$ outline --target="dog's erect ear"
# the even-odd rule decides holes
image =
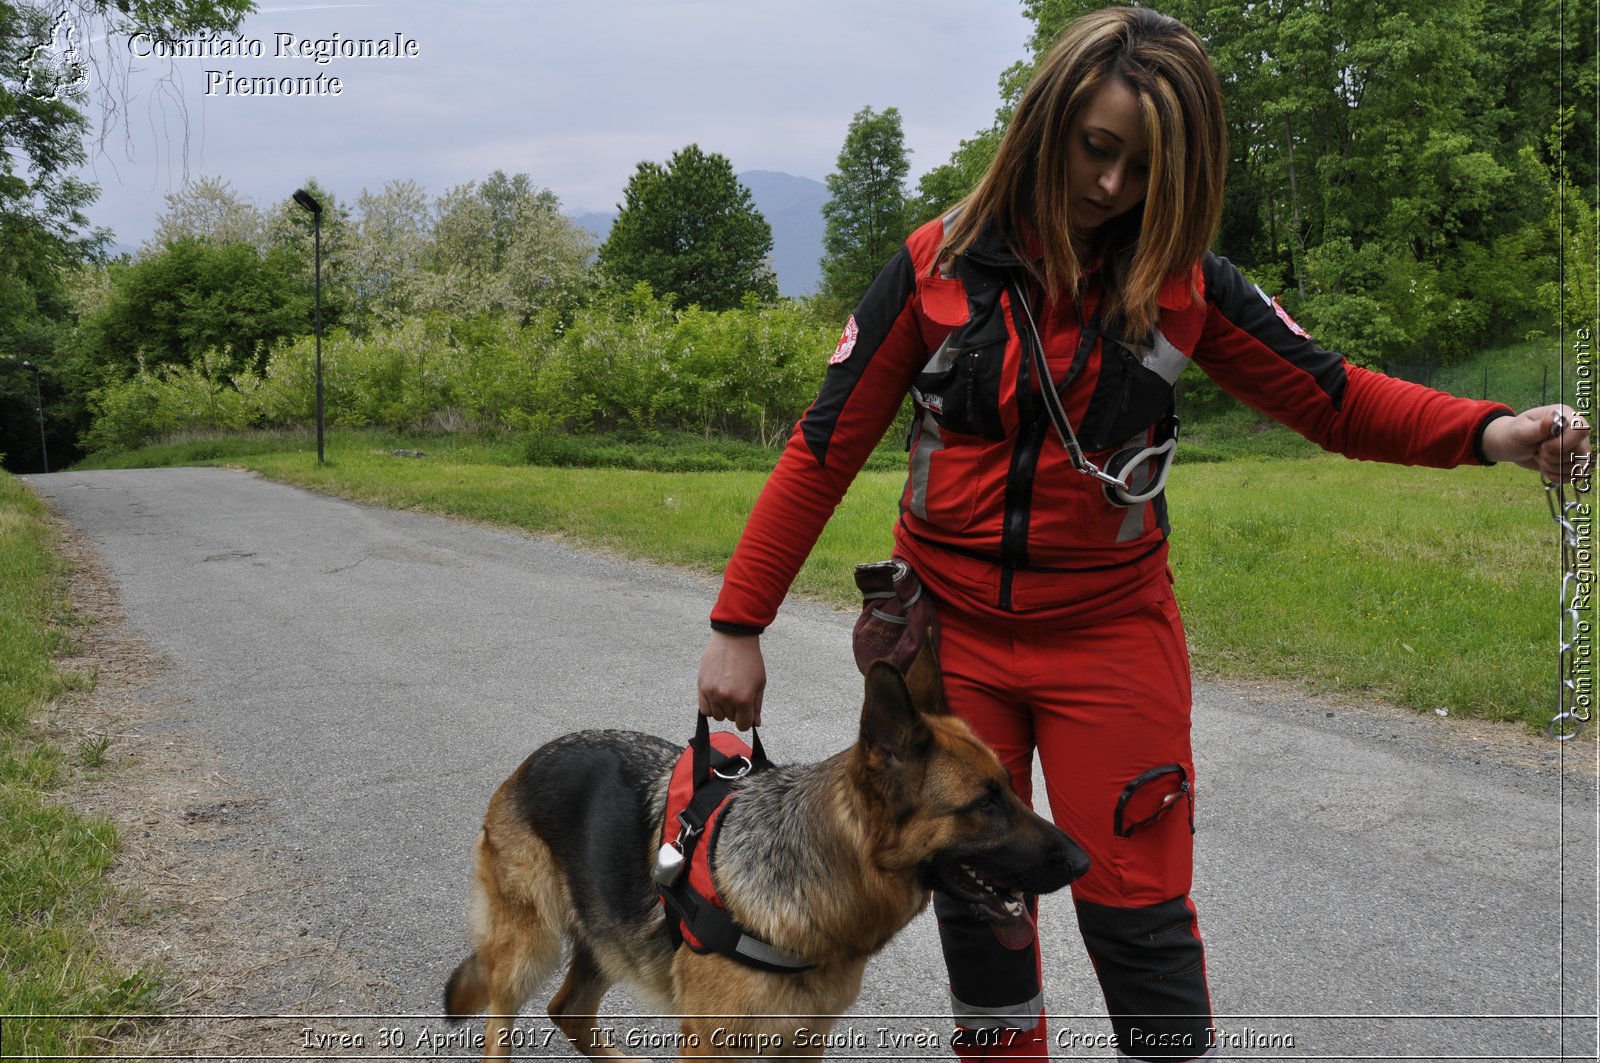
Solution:
[[[876,755],[886,767],[905,761],[932,739],[906,680],[891,663],[878,659],[870,665],[866,678],[866,691],[861,721],[860,744],[869,756]]]
[[[948,713],[943,691],[942,674],[934,641],[933,631],[929,630],[925,635],[918,653],[905,674],[905,678],[913,704],[922,712],[929,715],[943,715]]]

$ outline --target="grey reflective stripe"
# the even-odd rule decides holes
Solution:
[[[1120,527],[1117,542],[1124,543],[1137,539],[1143,534],[1145,513],[1149,502],[1145,501],[1126,508],[1125,519]]]
[[[924,412],[910,461],[911,494],[909,510],[920,519],[927,519],[927,501],[932,453],[943,449],[944,445],[937,422],[931,413]]]
[[[1192,360],[1176,347],[1158,330],[1155,334],[1153,347],[1146,347],[1130,344],[1128,348],[1139,356],[1144,367],[1160,376],[1170,384],[1174,384]]]
[[[803,969],[815,966],[805,960],[770,945],[748,935],[741,935],[735,950],[740,954],[771,966]]]
[[[958,1025],[971,1029],[1011,1029],[1024,1031],[1033,1029],[1038,1025],[1043,1014],[1044,995],[1042,991],[1031,1000],[1022,1003],[992,1007],[984,1007],[965,1003],[952,994],[951,999],[952,1015]]]
[[[954,364],[954,358],[950,353],[949,337],[935,350],[924,366],[922,372],[928,374],[947,372]]]

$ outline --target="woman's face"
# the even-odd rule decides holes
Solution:
[[[1112,77],[1096,90],[1069,126],[1068,179],[1071,198],[1070,217],[1077,231],[1086,235],[1144,201],[1149,178],[1150,156],[1139,99],[1130,85],[1119,77]]]

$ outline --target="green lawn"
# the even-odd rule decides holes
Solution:
[[[14,477],[0,475],[0,973],[0,1015],[13,1016],[0,1020],[0,1057],[47,1057],[93,1053],[114,1020],[64,1020],[30,1017],[60,1014],[113,1015],[144,1010],[151,984],[139,973],[117,970],[97,953],[90,928],[105,894],[100,878],[115,858],[119,842],[112,824],[80,817],[65,808],[59,796],[66,779],[66,754],[42,737],[37,722],[76,681],[58,671],[53,660],[70,649],[71,612],[63,597],[60,564],[54,559],[41,507]],[[94,749],[85,747],[78,755],[92,761]]]
[[[1268,459],[1181,461],[1170,482],[1174,565],[1199,675],[1289,679],[1312,691],[1377,697],[1422,710],[1542,723],[1550,716],[1556,643],[1557,541],[1538,479],[1517,468],[1431,470],[1358,463],[1274,442]],[[229,461],[280,480],[386,506],[424,510],[560,535],[619,553],[716,573],[722,567],[765,476],[763,472],[655,472],[607,468],[549,468],[520,464],[522,448],[508,445],[378,437],[340,432],[330,437],[328,464],[318,469],[306,440],[195,442],[211,461]],[[853,487],[796,584],[799,593],[847,606],[852,600],[851,570],[856,561],[885,556],[902,477],[898,472],[866,472]],[[137,460],[191,461],[181,448]],[[394,457],[393,449],[423,449],[425,457]],[[651,459],[670,468],[670,445]]]

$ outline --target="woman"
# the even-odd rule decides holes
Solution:
[[[1511,461],[1563,481],[1588,454],[1587,432],[1564,406],[1514,413],[1500,404],[1464,400],[1366,371],[1317,346],[1281,309],[1208,247],[1218,225],[1227,155],[1219,83],[1199,40],[1179,22],[1145,9],[1100,10],[1073,22],[1039,68],[985,177],[954,214],[921,227],[882,272],[847,325],[818,398],[802,419],[757,503],[727,570],[699,675],[701,712],[744,728],[759,722],[765,673],[758,641],[830,514],[910,390],[917,404],[908,480],[895,530],[896,555],[910,562],[939,603],[947,701],[999,752],[1026,798],[1037,747],[1056,822],[1091,854],[1091,871],[1072,886],[1076,911],[1123,1055],[1142,1060],[1211,1056],[1204,954],[1190,892],[1194,795],[1187,654],[1167,563],[1164,482],[1175,436],[1172,384],[1192,361],[1234,396],[1327,447],[1352,457],[1445,467]],[[935,897],[963,1058],[1048,1057],[1037,942],[1004,941],[956,901]]]

